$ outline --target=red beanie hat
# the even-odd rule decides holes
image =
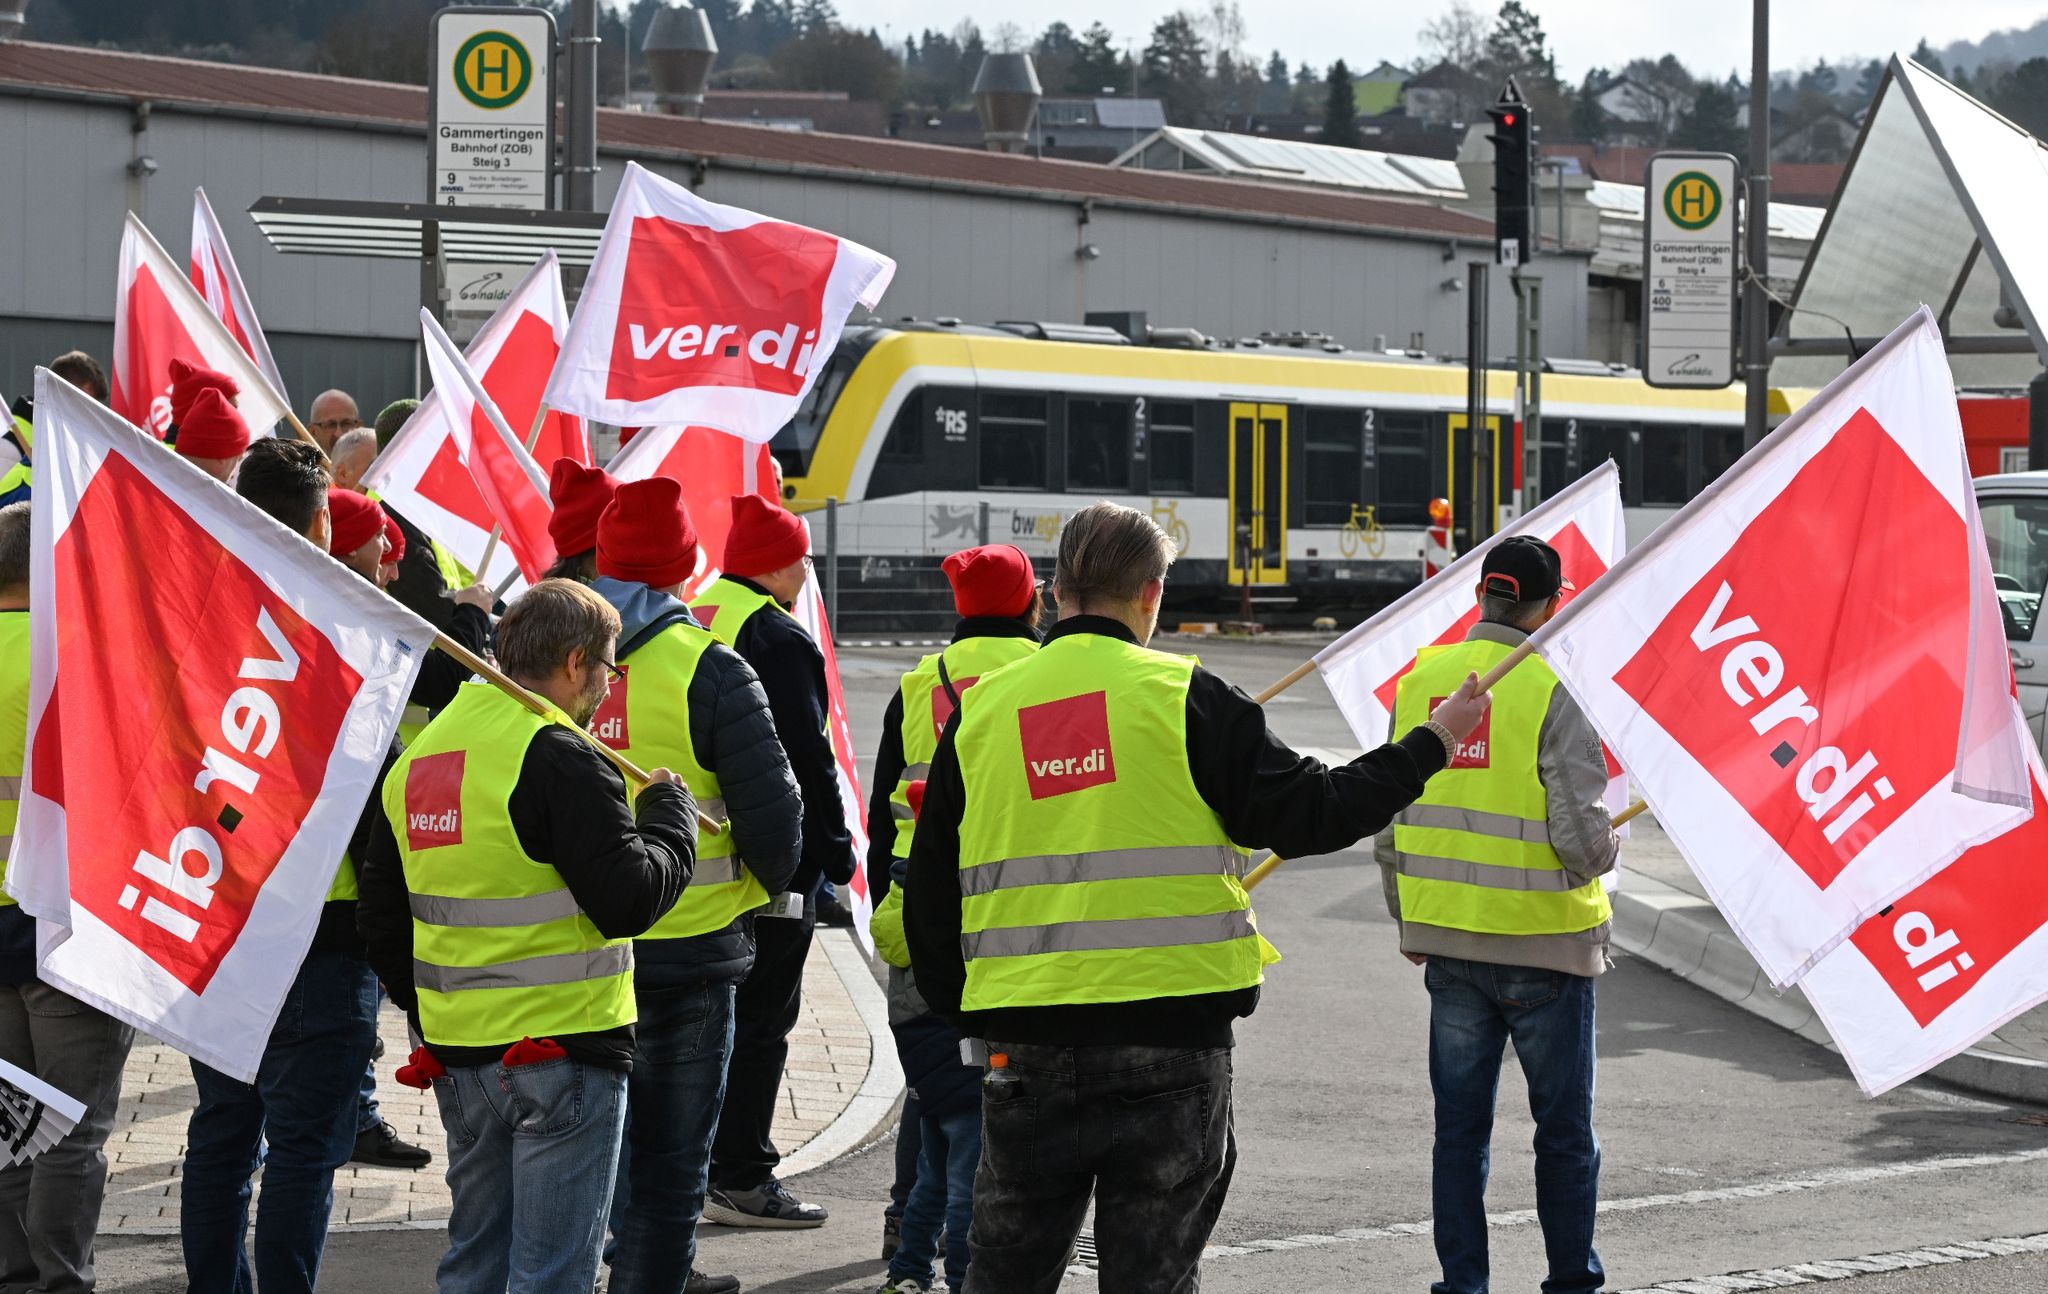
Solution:
[[[683,501],[681,484],[672,478],[655,477],[618,485],[613,500],[596,526],[596,567],[601,576],[663,589],[681,582],[695,570],[699,548],[698,537]]]
[[[330,489],[327,494],[331,523],[330,552],[337,557],[352,552],[370,542],[383,530],[386,519],[380,504],[363,494],[341,489]]]
[[[239,396],[240,386],[230,375],[193,364],[180,358],[173,358],[168,366],[171,380],[170,399],[172,422],[179,427],[181,440],[187,419],[199,392],[209,389],[217,391],[231,403]],[[224,457],[229,456],[208,454],[203,457]]]
[[[941,568],[953,587],[956,610],[961,617],[989,616],[1019,618],[1029,609],[1037,581],[1030,560],[1020,549],[1008,544],[990,544],[956,552],[945,559]]]
[[[744,577],[758,576],[779,570],[800,560],[809,550],[809,537],[800,519],[785,509],[757,494],[732,495],[731,518],[722,568],[728,574]]]
[[[551,470],[549,492],[553,508],[548,530],[557,553],[567,556],[588,552],[597,546],[600,520],[621,484],[604,469],[585,466],[571,457],[556,458]]]
[[[387,511],[384,515],[383,530],[389,545],[389,550],[386,556],[386,564],[395,564],[401,561],[406,551],[406,541],[404,532]]]
[[[177,420],[179,434],[175,448],[178,453],[190,458],[229,459],[239,456],[249,448],[252,437],[245,420],[218,389],[206,387],[197,389],[185,411]]]

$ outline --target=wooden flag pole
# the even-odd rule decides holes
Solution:
[[[479,581],[487,577],[488,569],[500,539],[501,525],[494,521],[477,573]],[[549,410],[543,401],[539,404],[525,443],[526,452],[531,456]],[[498,588],[497,592],[501,597],[505,587],[509,586],[510,576],[505,584]]]
[[[1282,692],[1315,670],[1316,662],[1312,657],[1298,666],[1282,678],[1253,697],[1256,704],[1263,705]]]
[[[554,721],[557,715],[542,699],[517,683],[493,665],[445,634],[436,634],[433,646],[456,659],[473,672],[496,686],[535,714]],[[649,776],[634,763],[581,728],[573,728],[626,777],[642,785],[649,784]],[[724,826],[700,812],[697,816],[700,831],[713,835],[722,834]]]
[[[318,442],[303,424],[294,412],[287,408],[284,414],[299,440],[311,445],[320,453],[323,463],[331,467],[331,462],[326,450],[322,449]]]
[[[1249,891],[1255,888],[1274,872],[1286,860],[1274,853],[1248,872],[1242,883],[1244,888]],[[1627,823],[1647,810],[1647,801],[1638,800],[1610,819],[1610,827],[1617,828]]]
[[[1517,646],[1480,680],[1479,694],[1489,691],[1510,670],[1533,651],[1532,645],[1526,641]],[[1263,705],[1314,671],[1317,663],[1311,658],[1293,669],[1279,680],[1254,696],[1255,703]]]

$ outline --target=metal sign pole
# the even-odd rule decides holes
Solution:
[[[1468,266],[1468,363],[1467,430],[1469,439],[1470,487],[1466,505],[1468,549],[1490,536],[1493,528],[1491,478],[1493,463],[1487,444],[1488,309],[1489,265],[1477,260]]]
[[[1743,354],[1745,389],[1745,447],[1753,447],[1765,436],[1768,411],[1769,342],[1768,305],[1763,282],[1769,263],[1770,119],[1769,0],[1753,0],[1753,35],[1747,199],[1745,217],[1748,223],[1748,250],[1743,309]]]

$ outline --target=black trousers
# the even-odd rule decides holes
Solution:
[[[755,917],[756,958],[752,969],[737,989],[734,1010],[734,1043],[727,1069],[727,1082],[713,1147],[710,1182],[713,1189],[741,1191],[757,1188],[772,1177],[781,1157],[770,1135],[788,1052],[788,1037],[799,1016],[802,973],[814,936],[809,915],[801,919]]]
[[[1235,1164],[1230,1050],[1118,1046],[1059,1048],[990,1041],[989,1049],[1009,1054],[1009,1069],[1021,1080],[1004,1091],[984,1087],[982,1156],[975,1182],[968,1294],[1054,1294],[1093,1193],[1100,1288],[1120,1294],[1191,1294],[1199,1289],[1199,1259],[1222,1206]]]

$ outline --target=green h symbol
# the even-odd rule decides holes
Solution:
[[[473,84],[478,92],[501,95],[509,91],[512,83],[512,50],[502,42],[479,46],[474,57]],[[498,82],[494,90],[486,90],[485,76],[494,76]],[[496,62],[491,61],[489,55],[494,48],[497,52]]]
[[[1705,186],[1696,182],[1691,182],[1682,186],[1678,196],[1678,201],[1680,218],[1688,220],[1703,220],[1708,216],[1707,201],[1707,192]]]

